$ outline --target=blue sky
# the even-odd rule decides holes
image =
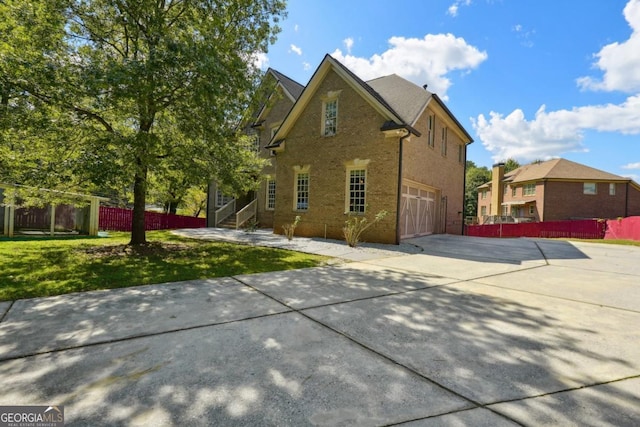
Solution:
[[[331,54],[365,80],[395,73],[438,94],[476,141],[469,146],[468,158],[480,166],[490,166],[497,161],[513,158],[524,164],[534,160],[561,157],[640,181],[640,0],[397,0],[385,2],[374,0],[288,0],[288,17],[281,23],[282,31],[261,62],[263,67],[269,66],[305,85],[326,53]]]

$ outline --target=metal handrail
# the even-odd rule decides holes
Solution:
[[[236,214],[236,229],[237,229],[248,220],[253,217],[257,215],[257,199],[256,198],[239,211]]]
[[[215,211],[214,226],[217,227],[219,223],[223,221],[227,218],[234,214],[235,211],[236,201],[234,198],[233,200],[229,202],[220,208]]]

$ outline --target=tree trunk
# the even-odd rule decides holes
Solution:
[[[138,160],[138,166],[134,180],[134,204],[133,211],[132,228],[130,245],[142,245],[146,244],[145,217],[146,191],[147,166],[142,166],[139,158]]]

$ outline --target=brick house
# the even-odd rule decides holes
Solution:
[[[434,233],[462,233],[466,145],[474,141],[438,96],[396,75],[387,76],[365,82],[328,54],[320,64],[302,93],[273,135],[266,149],[275,155],[274,168],[268,172],[268,188],[273,189],[263,202],[264,211],[259,218],[261,225],[271,223],[275,233],[282,233],[282,225],[293,222],[296,215],[302,216],[295,235],[343,239],[342,229],[349,215],[363,215],[371,219],[380,211],[387,211],[388,215],[364,234],[367,241],[398,244],[401,239]]]
[[[640,185],[630,179],[609,173],[564,159],[554,159],[543,162],[538,162],[523,166],[508,173],[504,173],[504,164],[500,163],[493,166],[492,181],[478,187],[478,217],[481,224],[500,220],[513,222],[534,221],[549,221],[590,218],[613,218],[640,215]]]
[[[244,125],[244,132],[254,138],[256,147],[260,156],[267,160],[267,165],[262,172],[264,177],[257,191],[236,198],[226,195],[220,190],[215,182],[211,182],[208,189],[207,222],[207,227],[215,227],[226,221],[226,225],[235,227],[237,220],[235,215],[253,202],[255,206],[255,216],[262,227],[273,227],[273,196],[275,189],[275,182],[273,178],[275,174],[274,156],[272,151],[264,149],[277,129],[302,93],[304,86],[270,67],[266,72],[261,85],[263,90],[267,90],[267,99],[253,115],[250,122]]]

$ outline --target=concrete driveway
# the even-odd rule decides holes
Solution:
[[[64,404],[67,425],[107,426],[310,425],[498,426],[523,425],[637,426],[640,422],[640,248],[532,239],[487,239],[437,235],[408,241],[401,247],[366,247],[350,253],[342,243],[319,242],[323,248],[359,261],[340,263],[318,268],[105,291],[0,303],[0,405]],[[304,250],[313,251],[315,242],[299,239]]]

